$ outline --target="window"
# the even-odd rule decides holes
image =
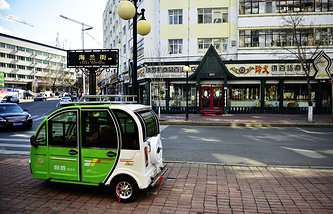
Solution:
[[[4,53],[0,53],[0,57],[6,57],[6,54]]]
[[[7,43],[6,48],[10,49],[15,50],[15,46],[13,45],[8,44]]]
[[[227,52],[228,46],[228,39],[226,38],[218,38],[216,39],[198,39],[198,52],[201,53],[205,53],[212,44],[218,53]]]
[[[142,112],[138,113],[140,117],[141,118],[142,118],[141,124],[144,129],[144,139],[155,136],[159,134],[158,125],[156,118],[154,115],[154,113],[150,111],[144,111],[146,112]]]
[[[279,13],[302,12],[315,12],[313,11],[320,12],[333,11],[333,1],[331,0],[274,0],[239,0],[239,14],[250,14]]]
[[[22,51],[25,52],[25,48],[21,47],[18,46],[17,49],[18,51]]]
[[[43,60],[43,64],[47,64],[48,66],[49,62],[47,60]]]
[[[18,78],[21,79],[26,79],[26,76],[24,75],[20,75],[19,73]]]
[[[120,126],[121,131],[122,145],[122,149],[126,149],[139,150],[140,148],[138,132],[138,128],[136,123],[131,116],[127,114],[127,113],[120,110],[115,110],[113,111],[115,114],[118,122]]]
[[[15,55],[9,54],[7,54],[7,58],[14,59],[15,59]]]
[[[37,51],[36,49],[35,54],[40,55],[42,55],[42,52],[41,51]]]
[[[26,56],[26,61],[33,62],[33,58],[27,57]]]
[[[116,130],[115,125],[108,111],[82,111],[82,117],[84,130],[83,131],[83,147],[87,147],[102,148],[117,148],[118,143]]]
[[[170,25],[177,24],[183,24],[183,11],[181,10],[170,10],[169,13],[169,23]]]
[[[25,61],[26,58],[22,56],[17,56],[17,59],[20,60]]]
[[[182,52],[183,41],[181,39],[179,40],[169,40],[169,54],[181,54]]]
[[[75,111],[70,111],[62,113],[61,113],[52,118],[49,122],[49,135],[50,137],[49,142],[49,146],[60,147],[78,148],[77,147],[77,116],[77,112]]]
[[[17,68],[23,70],[27,69],[26,68],[26,66],[18,65],[17,64]]]
[[[228,9],[226,8],[220,8],[216,9],[199,9],[198,12],[198,23],[224,23],[228,22]]]
[[[7,68],[14,68],[15,70],[16,66],[17,65],[12,64],[7,64]]]
[[[296,34],[297,41],[293,38],[291,30],[247,30],[243,30],[239,31],[239,47],[272,47],[291,46],[295,46],[299,41],[302,46],[330,45],[333,45],[333,28],[313,28],[311,29],[302,29],[297,31]]]
[[[16,74],[12,74],[8,73],[7,76],[9,78],[16,78]]]
[[[42,63],[42,60],[38,59],[35,59],[35,63]]]
[[[46,126],[45,124],[47,123],[44,123],[40,129],[36,136],[36,143],[39,145],[46,145],[47,140],[46,135]]]
[[[5,43],[0,43],[0,47],[3,48],[5,48]]]
[[[27,47],[26,52],[30,53],[34,53],[35,52],[31,49],[28,49]]]

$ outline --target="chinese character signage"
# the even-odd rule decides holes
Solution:
[[[116,49],[96,49],[98,50],[93,49],[95,50],[71,50],[67,51],[67,66],[70,67],[118,67],[119,61],[119,51]]]

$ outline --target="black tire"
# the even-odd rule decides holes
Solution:
[[[125,203],[131,202],[135,200],[137,198],[139,190],[138,186],[135,180],[132,178],[128,176],[119,176],[113,180],[111,185],[111,189],[113,192],[113,194],[118,201]]]

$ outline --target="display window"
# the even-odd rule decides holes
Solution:
[[[233,85],[229,85],[228,90],[229,100],[228,98],[229,106],[232,107],[260,107],[260,85],[250,85],[237,84]]]

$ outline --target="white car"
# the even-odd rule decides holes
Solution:
[[[135,200],[140,189],[145,189],[160,183],[167,168],[162,159],[162,144],[158,118],[150,106],[134,104],[125,104],[101,103],[96,102],[78,102],[73,106],[63,108],[52,113],[41,123],[35,134],[31,139],[30,165],[33,178],[65,183],[101,186],[110,186],[112,193],[118,201],[127,202]],[[90,96],[84,99],[98,98]],[[107,98],[103,96],[99,100]]]
[[[60,100],[60,106],[69,105],[73,104],[72,103],[72,101],[70,97],[62,97]]]
[[[19,97],[15,95],[6,95],[1,101],[1,103],[19,103]]]

